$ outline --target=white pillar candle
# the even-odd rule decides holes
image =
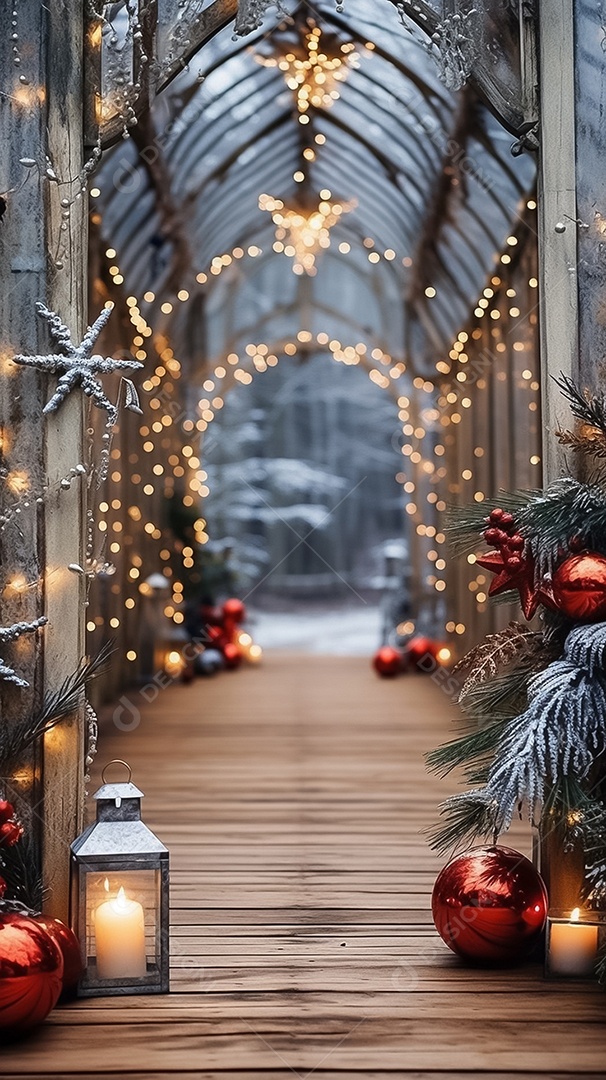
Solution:
[[[598,946],[598,926],[579,921],[580,909],[574,908],[569,922],[551,922],[550,927],[548,964],[550,973],[571,976],[585,976],[593,974]]]
[[[147,970],[146,963],[144,916],[142,904],[128,898],[121,886],[117,896],[102,903],[95,911],[96,958],[98,976],[103,979],[139,978],[145,976]]]

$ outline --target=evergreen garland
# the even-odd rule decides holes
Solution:
[[[451,511],[447,527],[456,550],[477,553],[480,539],[497,552],[477,555],[478,563],[495,574],[489,591],[510,602],[517,590],[528,618],[540,605],[541,631],[515,621],[474,648],[454,669],[464,677],[458,701],[466,729],[459,737],[432,751],[427,758],[429,769],[444,777],[460,767],[469,789],[450,797],[439,808],[441,820],[428,835],[432,846],[443,854],[478,840],[495,842],[517,813],[526,813],[544,836],[556,827],[564,845],[583,845],[586,869],[582,901],[592,908],[606,909],[606,620],[606,474],[599,462],[606,458],[606,396],[581,391],[572,380],[562,375],[557,382],[578,423],[574,430],[555,433],[561,443],[599,464],[588,483],[564,476],[540,491],[499,492],[498,507],[488,513],[479,505]],[[575,554],[590,565],[586,579],[574,577]],[[599,960],[598,974],[606,982],[606,955]]]

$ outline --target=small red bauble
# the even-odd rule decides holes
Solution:
[[[0,913],[0,1030],[23,1031],[34,1027],[43,1021],[58,1001],[62,989],[63,959],[60,948],[46,930],[34,918],[10,913]]]
[[[595,553],[587,552],[571,556],[558,566],[554,573],[552,582],[553,596],[559,610],[572,619],[592,621],[599,621],[606,616],[606,557]]]
[[[436,928],[448,947],[465,959],[504,964],[517,961],[530,952],[545,924],[548,901],[544,883],[530,861],[513,849],[495,846],[475,848],[454,858],[439,874],[434,887],[432,899],[432,913]]]
[[[2,799],[0,802],[0,824],[7,822],[14,817],[15,809],[11,803]]]
[[[227,670],[234,670],[240,666],[242,659],[242,657],[238,648],[235,644],[229,642],[223,646],[223,655]]]
[[[225,637],[223,627],[212,625],[207,628],[207,635],[209,643],[213,645],[217,645],[220,647]]]
[[[385,645],[380,648],[375,655],[372,662],[375,671],[382,677],[393,677],[401,671],[402,667],[402,657],[400,652],[391,646]]]
[[[23,834],[24,830],[22,825],[16,821],[8,821],[0,825],[0,847],[12,847],[19,841]]]
[[[420,635],[409,640],[405,648],[405,659],[408,667],[413,668],[417,668],[419,671],[432,672],[436,669],[436,656],[440,646],[430,638]]]
[[[223,616],[227,619],[232,620],[237,623],[241,623],[244,619],[246,614],[245,604],[237,598],[227,599],[223,605]]]
[[[63,968],[62,985],[64,992],[74,989],[83,973],[84,969],[79,942],[72,930],[60,920],[42,915],[34,917],[36,922],[48,933],[58,947],[63,957]]]

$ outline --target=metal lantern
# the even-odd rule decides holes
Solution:
[[[169,990],[169,851],[141,820],[141,792],[131,781],[131,768],[124,762],[115,759],[103,769],[101,788],[94,795],[97,805],[96,821],[71,846],[72,877],[72,926],[81,944],[84,972],[78,988],[79,996],[162,993]],[[109,765],[122,764],[128,771],[128,780],[122,783],[106,783],[105,776]]]

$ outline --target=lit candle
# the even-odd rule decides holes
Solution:
[[[593,974],[598,944],[598,926],[579,921],[580,909],[576,908],[571,913],[570,922],[552,921],[550,925],[548,965],[550,973],[568,976],[585,976]]]
[[[146,975],[146,961],[144,915],[142,905],[126,896],[122,886],[117,896],[102,903],[95,912],[96,959],[98,976],[103,979],[140,978]]]

